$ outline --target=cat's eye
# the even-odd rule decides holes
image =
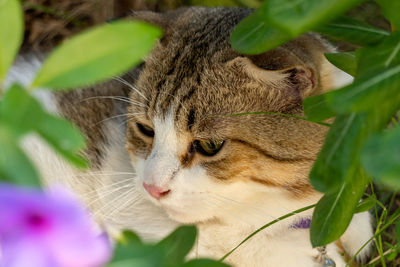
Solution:
[[[146,136],[150,137],[154,137],[154,130],[150,127],[146,125],[139,123],[137,123],[137,127],[140,132]]]
[[[194,144],[196,151],[204,155],[209,156],[213,156],[218,153],[221,149],[225,141],[223,140],[216,141],[212,140],[196,140],[194,143]]]

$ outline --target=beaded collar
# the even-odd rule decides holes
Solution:
[[[315,260],[322,265],[320,266],[322,267],[335,267],[336,265],[334,261],[327,255],[326,246],[321,246],[323,247],[318,247],[317,249],[319,253]],[[309,229],[311,225],[311,217],[303,217],[305,218],[300,218],[300,220],[291,225],[290,228],[295,229]]]

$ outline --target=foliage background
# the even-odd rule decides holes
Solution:
[[[66,38],[89,27],[106,21],[110,19],[117,18],[126,15],[131,10],[142,10],[163,11],[191,5],[224,6],[241,6],[258,7],[262,0],[22,0],[25,13],[25,49],[34,49],[38,51],[49,50]],[[383,29],[390,30],[390,23],[384,18],[380,9],[374,1],[368,1],[367,2],[349,11],[348,15]],[[355,47],[346,43],[337,43],[340,50],[346,51],[355,49]]]
[[[33,49],[37,51],[48,51],[65,39],[89,27],[111,19],[123,16],[131,10],[144,10],[163,11],[189,5],[211,5],[215,6],[224,5],[228,5],[258,7],[262,0],[256,0],[137,0],[26,0],[22,1],[25,13],[25,37],[24,49]],[[376,185],[371,185],[367,193],[376,195],[381,204],[386,207],[386,210],[377,204],[373,212],[376,222],[384,224],[387,217],[400,207],[400,197],[391,191]],[[359,6],[348,12],[348,15],[360,20],[384,29],[390,30],[390,23],[384,18],[380,9],[374,1],[368,1],[360,6]],[[375,251],[372,257],[371,266],[383,266],[386,264],[379,260],[375,263],[373,259],[383,254],[387,255],[386,261],[389,266],[400,266],[400,258],[393,248],[396,243],[393,225],[380,235],[381,241],[381,252]],[[358,47],[342,42],[334,42],[340,51],[350,51]]]

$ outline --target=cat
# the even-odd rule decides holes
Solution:
[[[163,29],[164,35],[142,65],[126,74],[107,83],[80,90],[61,93],[37,92],[36,96],[48,110],[72,120],[87,137],[88,147],[85,152],[91,163],[91,170],[77,170],[66,163],[42,141],[34,136],[24,139],[24,148],[37,165],[46,185],[61,183],[75,191],[86,204],[99,225],[112,235],[123,229],[132,229],[146,240],[153,241],[161,239],[181,224],[196,224],[199,230],[198,240],[189,257],[208,257],[219,259],[254,231],[266,223],[295,210],[317,202],[323,195],[313,189],[308,179],[308,174],[324,141],[328,127],[290,117],[264,114],[236,116],[230,114],[257,112],[277,112],[299,116],[303,116],[302,99],[325,92],[351,82],[351,77],[336,68],[325,59],[324,54],[335,50],[317,34],[308,33],[266,53],[249,56],[233,50],[228,42],[230,34],[239,21],[253,11],[247,9],[190,7],[164,13],[134,12],[129,19],[137,19],[155,24]],[[245,243],[224,261],[235,266],[321,266],[316,259],[320,252],[311,246],[308,230],[312,209],[277,223],[259,233]],[[339,266],[345,266],[343,250],[351,257],[373,235],[370,215],[365,212],[355,214],[349,227],[340,240],[327,246],[327,255]],[[43,57],[35,55],[19,56],[6,83],[16,81],[28,85],[34,74],[40,67]],[[364,261],[372,248],[368,244],[357,257],[359,261]]]

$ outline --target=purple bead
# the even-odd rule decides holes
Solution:
[[[309,229],[311,225],[311,218],[301,218],[300,221],[297,222],[292,225],[291,224],[291,228],[298,229]]]

